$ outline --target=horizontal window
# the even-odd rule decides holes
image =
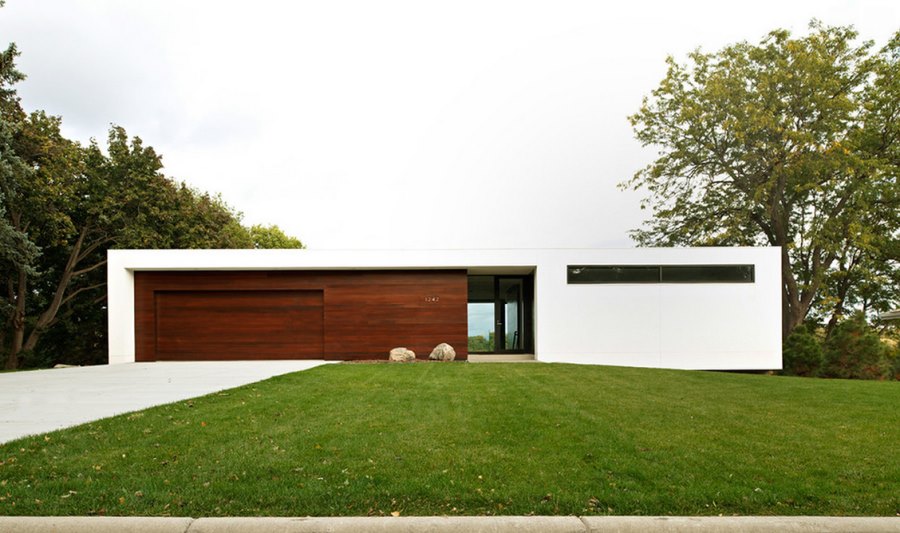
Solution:
[[[754,265],[673,265],[661,267],[661,283],[753,283],[755,279]]]
[[[568,283],[572,284],[583,283],[593,284],[598,283],[660,283],[659,266],[568,266]]]
[[[569,284],[606,284],[629,283],[753,283],[755,279],[754,265],[568,265],[567,278]]]

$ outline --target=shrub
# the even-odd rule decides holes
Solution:
[[[865,379],[884,379],[890,376],[891,368],[890,348],[882,342],[878,334],[869,327],[862,315],[855,315],[841,323],[834,329],[824,345],[824,360],[820,373],[822,377]]]
[[[890,377],[895,380],[900,380],[900,345],[894,347],[892,358],[890,374]]]
[[[822,365],[824,356],[820,340],[806,325],[797,327],[784,342],[783,351],[783,371],[784,375],[807,376],[813,376],[817,375]]]

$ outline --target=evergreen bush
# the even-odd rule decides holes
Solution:
[[[797,327],[784,342],[783,351],[783,371],[784,375],[805,376],[816,376],[822,366],[824,355],[822,345],[819,339],[809,327],[804,325]]]
[[[857,314],[847,319],[838,325],[824,343],[824,360],[819,375],[823,377],[861,379],[887,379],[891,372],[891,364],[890,349],[867,323],[864,316]]]

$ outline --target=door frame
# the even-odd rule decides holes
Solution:
[[[506,354],[514,354],[533,353],[533,320],[534,274],[523,275],[501,274],[477,274],[474,276],[491,276],[493,280],[493,292],[494,314],[493,324],[494,330],[494,343],[493,350],[489,352],[469,352],[473,353]],[[501,280],[511,280],[521,280],[522,289],[519,304],[522,309],[520,327],[522,339],[522,348],[516,349],[505,349],[506,331],[504,302],[500,294],[500,286]],[[474,303],[487,303],[475,301]]]

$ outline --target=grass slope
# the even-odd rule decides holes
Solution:
[[[399,512],[404,515],[559,514],[714,515],[721,514],[894,515],[900,512],[900,464],[898,460],[900,384],[569,365],[456,363],[401,365],[331,365],[204,397],[0,445],[0,514],[221,515],[361,515]]]

